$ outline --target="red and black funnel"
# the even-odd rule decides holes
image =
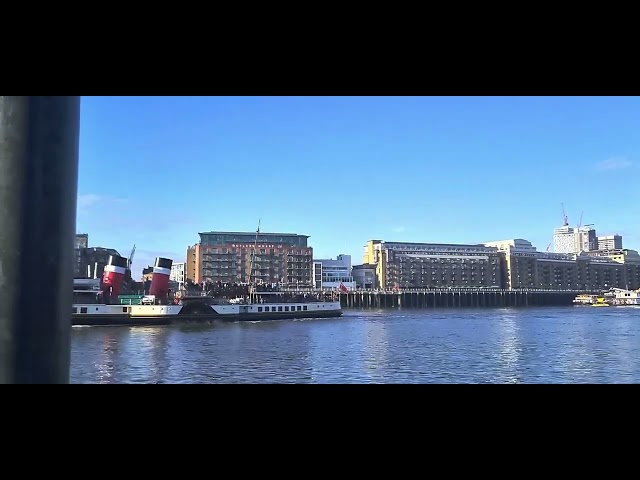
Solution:
[[[103,298],[110,304],[110,300],[116,300],[121,292],[128,265],[128,261],[126,258],[116,255],[111,255],[106,266],[105,265],[102,281]]]
[[[163,298],[168,295],[169,287],[169,281],[173,260],[164,258],[156,257],[149,294],[152,295]]]

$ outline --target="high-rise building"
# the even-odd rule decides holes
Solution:
[[[622,236],[615,234],[617,235],[598,236],[597,238],[598,250],[620,250],[623,248],[622,241]]]
[[[576,241],[575,228],[568,226],[564,226],[555,229],[553,237],[553,249],[555,253],[571,254],[576,251]]]
[[[573,253],[579,254],[581,252],[588,252],[598,250],[598,241],[597,237],[596,230],[590,226],[584,226],[576,229],[577,250]]]
[[[213,231],[200,233],[200,243],[187,249],[187,278],[197,283],[204,282],[241,283],[275,283],[312,286],[312,257],[313,249],[307,245],[309,236],[287,233],[225,232]]]
[[[596,230],[588,226],[576,228],[566,226],[555,228],[553,240],[554,253],[569,254],[576,254],[583,252],[593,251],[598,249],[598,243]]]

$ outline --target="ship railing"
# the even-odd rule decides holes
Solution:
[[[336,295],[316,290],[300,290],[298,291],[278,291],[252,292],[250,296],[250,301],[253,303],[271,303],[284,302],[288,303],[315,302],[330,302],[339,300]]]

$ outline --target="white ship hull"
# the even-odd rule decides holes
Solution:
[[[574,304],[584,305],[601,306],[604,304],[611,306],[640,306],[640,291],[627,290],[615,288],[603,295],[578,295],[574,300]]]
[[[72,325],[77,326],[137,325],[163,325],[186,322],[209,322],[214,320],[235,321],[256,321],[301,318],[325,318],[338,317],[342,315],[342,310],[340,302],[320,302],[290,303],[272,303],[240,305],[212,305],[201,302],[188,303],[184,305],[116,305],[94,304],[77,304],[72,307]]]

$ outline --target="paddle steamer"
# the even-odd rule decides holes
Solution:
[[[244,298],[224,299],[207,296],[186,296],[169,299],[169,277],[173,260],[157,257],[154,266],[149,294],[142,297],[139,305],[125,304],[119,301],[127,266],[127,259],[121,256],[111,255],[98,288],[82,290],[74,289],[76,300],[72,308],[72,326],[108,326],[125,325],[129,326],[164,325],[187,322],[211,322],[216,320],[231,321],[255,321],[289,319],[324,318],[339,317],[343,314],[340,302],[334,298],[326,298],[323,294],[315,292],[285,291],[262,291],[257,287],[248,287],[248,294]]]

